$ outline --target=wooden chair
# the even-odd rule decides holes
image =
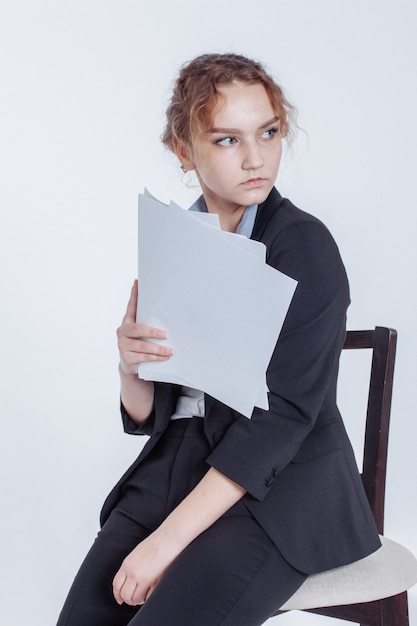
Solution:
[[[344,349],[372,349],[372,359],[365,432],[362,479],[383,545],[378,551],[362,560],[344,567],[310,576],[304,584],[281,608],[279,612],[289,610],[303,610],[358,623],[362,626],[409,626],[407,590],[417,582],[417,561],[407,549],[383,536],[386,471],[389,427],[397,334],[395,330],[377,326],[374,330],[360,331],[348,331]]]

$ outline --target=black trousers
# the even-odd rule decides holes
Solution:
[[[207,530],[194,540],[174,561],[146,603],[140,607],[119,606],[113,598],[112,581],[123,560],[137,544],[152,532],[193,488],[206,472],[208,468],[204,460],[211,451],[204,435],[202,418],[173,421],[163,437],[129,480],[116,507],[98,535],[75,579],[56,626],[192,626],[255,626],[263,624],[296,590],[304,581],[306,576],[289,565],[243,504],[239,502]]]

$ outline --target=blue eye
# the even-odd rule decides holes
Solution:
[[[217,145],[224,146],[230,146],[236,143],[236,141],[237,141],[235,137],[230,136],[218,140],[215,142]]]
[[[274,127],[263,132],[261,136],[265,139],[272,139],[277,132],[278,132],[278,128],[276,128]]]

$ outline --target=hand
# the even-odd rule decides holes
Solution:
[[[136,606],[144,603],[150,596],[168,567],[181,551],[181,547],[174,542],[162,537],[156,531],[138,545],[124,560],[113,581],[113,594],[118,604],[126,603],[131,606]]]
[[[136,547],[124,560],[113,581],[113,591],[116,601],[120,604],[124,603],[134,606],[144,603],[148,599],[169,566],[188,545],[218,519],[246,493],[245,489],[212,467],[196,486],[168,516],[157,529]]]
[[[135,279],[132,289],[126,312],[121,325],[117,330],[118,344],[120,355],[120,362],[122,371],[127,374],[137,374],[137,367],[139,363],[147,361],[163,361],[169,359],[174,352],[173,348],[150,342],[145,339],[167,339],[167,332],[164,330],[136,323],[136,313],[138,298],[138,281]]]

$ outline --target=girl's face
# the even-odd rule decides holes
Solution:
[[[193,142],[191,155],[179,154],[181,160],[187,169],[196,170],[209,211],[220,215],[242,211],[245,207],[263,202],[271,191],[277,175],[282,151],[279,118],[273,109],[265,88],[260,84],[251,85],[237,82],[226,85],[219,89],[223,97],[217,110],[214,114],[212,128]]]

